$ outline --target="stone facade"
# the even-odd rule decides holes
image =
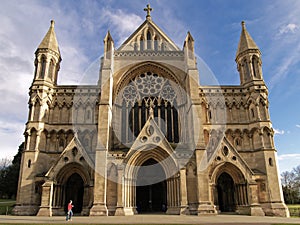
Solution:
[[[201,86],[194,51],[194,39],[188,31],[182,50],[152,21],[150,14],[151,9],[148,5],[146,20],[117,50],[109,31],[104,40],[104,54],[99,63],[100,72],[98,84],[92,85],[65,86],[56,84],[61,58],[52,20],[49,30],[36,51],[34,79],[30,88],[29,115],[25,133],[26,142],[21,164],[17,202],[13,212],[18,215],[36,215],[41,216],[64,215],[67,203],[71,198],[75,205],[74,212],[83,215],[97,216],[104,215],[132,215],[137,213],[162,211],[168,214],[217,214],[223,212],[235,212],[239,214],[256,215],[289,216],[287,208],[283,201],[276,162],[276,152],[273,140],[273,130],[269,115],[268,90],[263,80],[261,54],[259,49],[242,23],[242,30],[236,56],[236,61],[241,83],[237,86]]]

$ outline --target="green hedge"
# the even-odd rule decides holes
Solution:
[[[16,202],[14,200],[2,199],[0,201],[0,215],[10,215],[12,211],[13,207],[14,206]]]

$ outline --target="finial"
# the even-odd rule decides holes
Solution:
[[[51,27],[54,27],[55,21],[53,20],[51,20]]]
[[[241,22],[242,28],[245,28],[245,21],[243,21]]]
[[[144,8],[144,11],[147,11],[147,14],[146,19],[151,19],[150,11],[151,13],[152,9],[152,7],[151,9],[150,4],[147,4],[147,8]]]

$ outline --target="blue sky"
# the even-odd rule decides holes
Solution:
[[[300,118],[299,113],[300,107],[299,100],[300,74],[300,1],[294,0],[265,0],[261,1],[219,0],[212,1],[190,0],[150,0],[146,1],[136,0],[125,1],[109,0],[88,1],[84,0],[64,1],[17,1],[12,0],[1,2],[0,15],[0,92],[2,101],[0,103],[0,159],[7,157],[11,158],[16,154],[18,146],[23,140],[23,134],[28,115],[28,89],[31,84],[33,77],[34,52],[49,28],[51,19],[56,20],[55,28],[63,60],[59,74],[59,84],[75,84],[79,82],[82,74],[103,52],[103,38],[109,29],[117,47],[145,20],[145,13],[143,9],[149,2],[153,9],[151,14],[154,22],[181,48],[186,35],[189,30],[195,39],[195,49],[198,57],[203,59],[215,76],[220,84],[239,84],[239,76],[236,69],[235,56],[241,30],[241,21],[245,20],[247,29],[261,50],[262,54],[264,79],[269,89],[270,112],[275,132],[275,142],[278,154],[280,172],[290,170],[300,164]]]

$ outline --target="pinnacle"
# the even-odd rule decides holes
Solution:
[[[54,20],[51,20],[51,24],[48,31],[42,41],[38,47],[38,49],[50,49],[58,53],[59,55],[59,49],[57,39],[56,40],[56,35],[54,29],[54,24],[55,24]]]
[[[236,58],[237,57],[242,53],[250,49],[254,49],[259,51],[259,49],[258,47],[248,32],[246,28],[245,22],[243,21],[241,22],[242,28],[242,29],[239,42],[238,47],[236,54]]]

